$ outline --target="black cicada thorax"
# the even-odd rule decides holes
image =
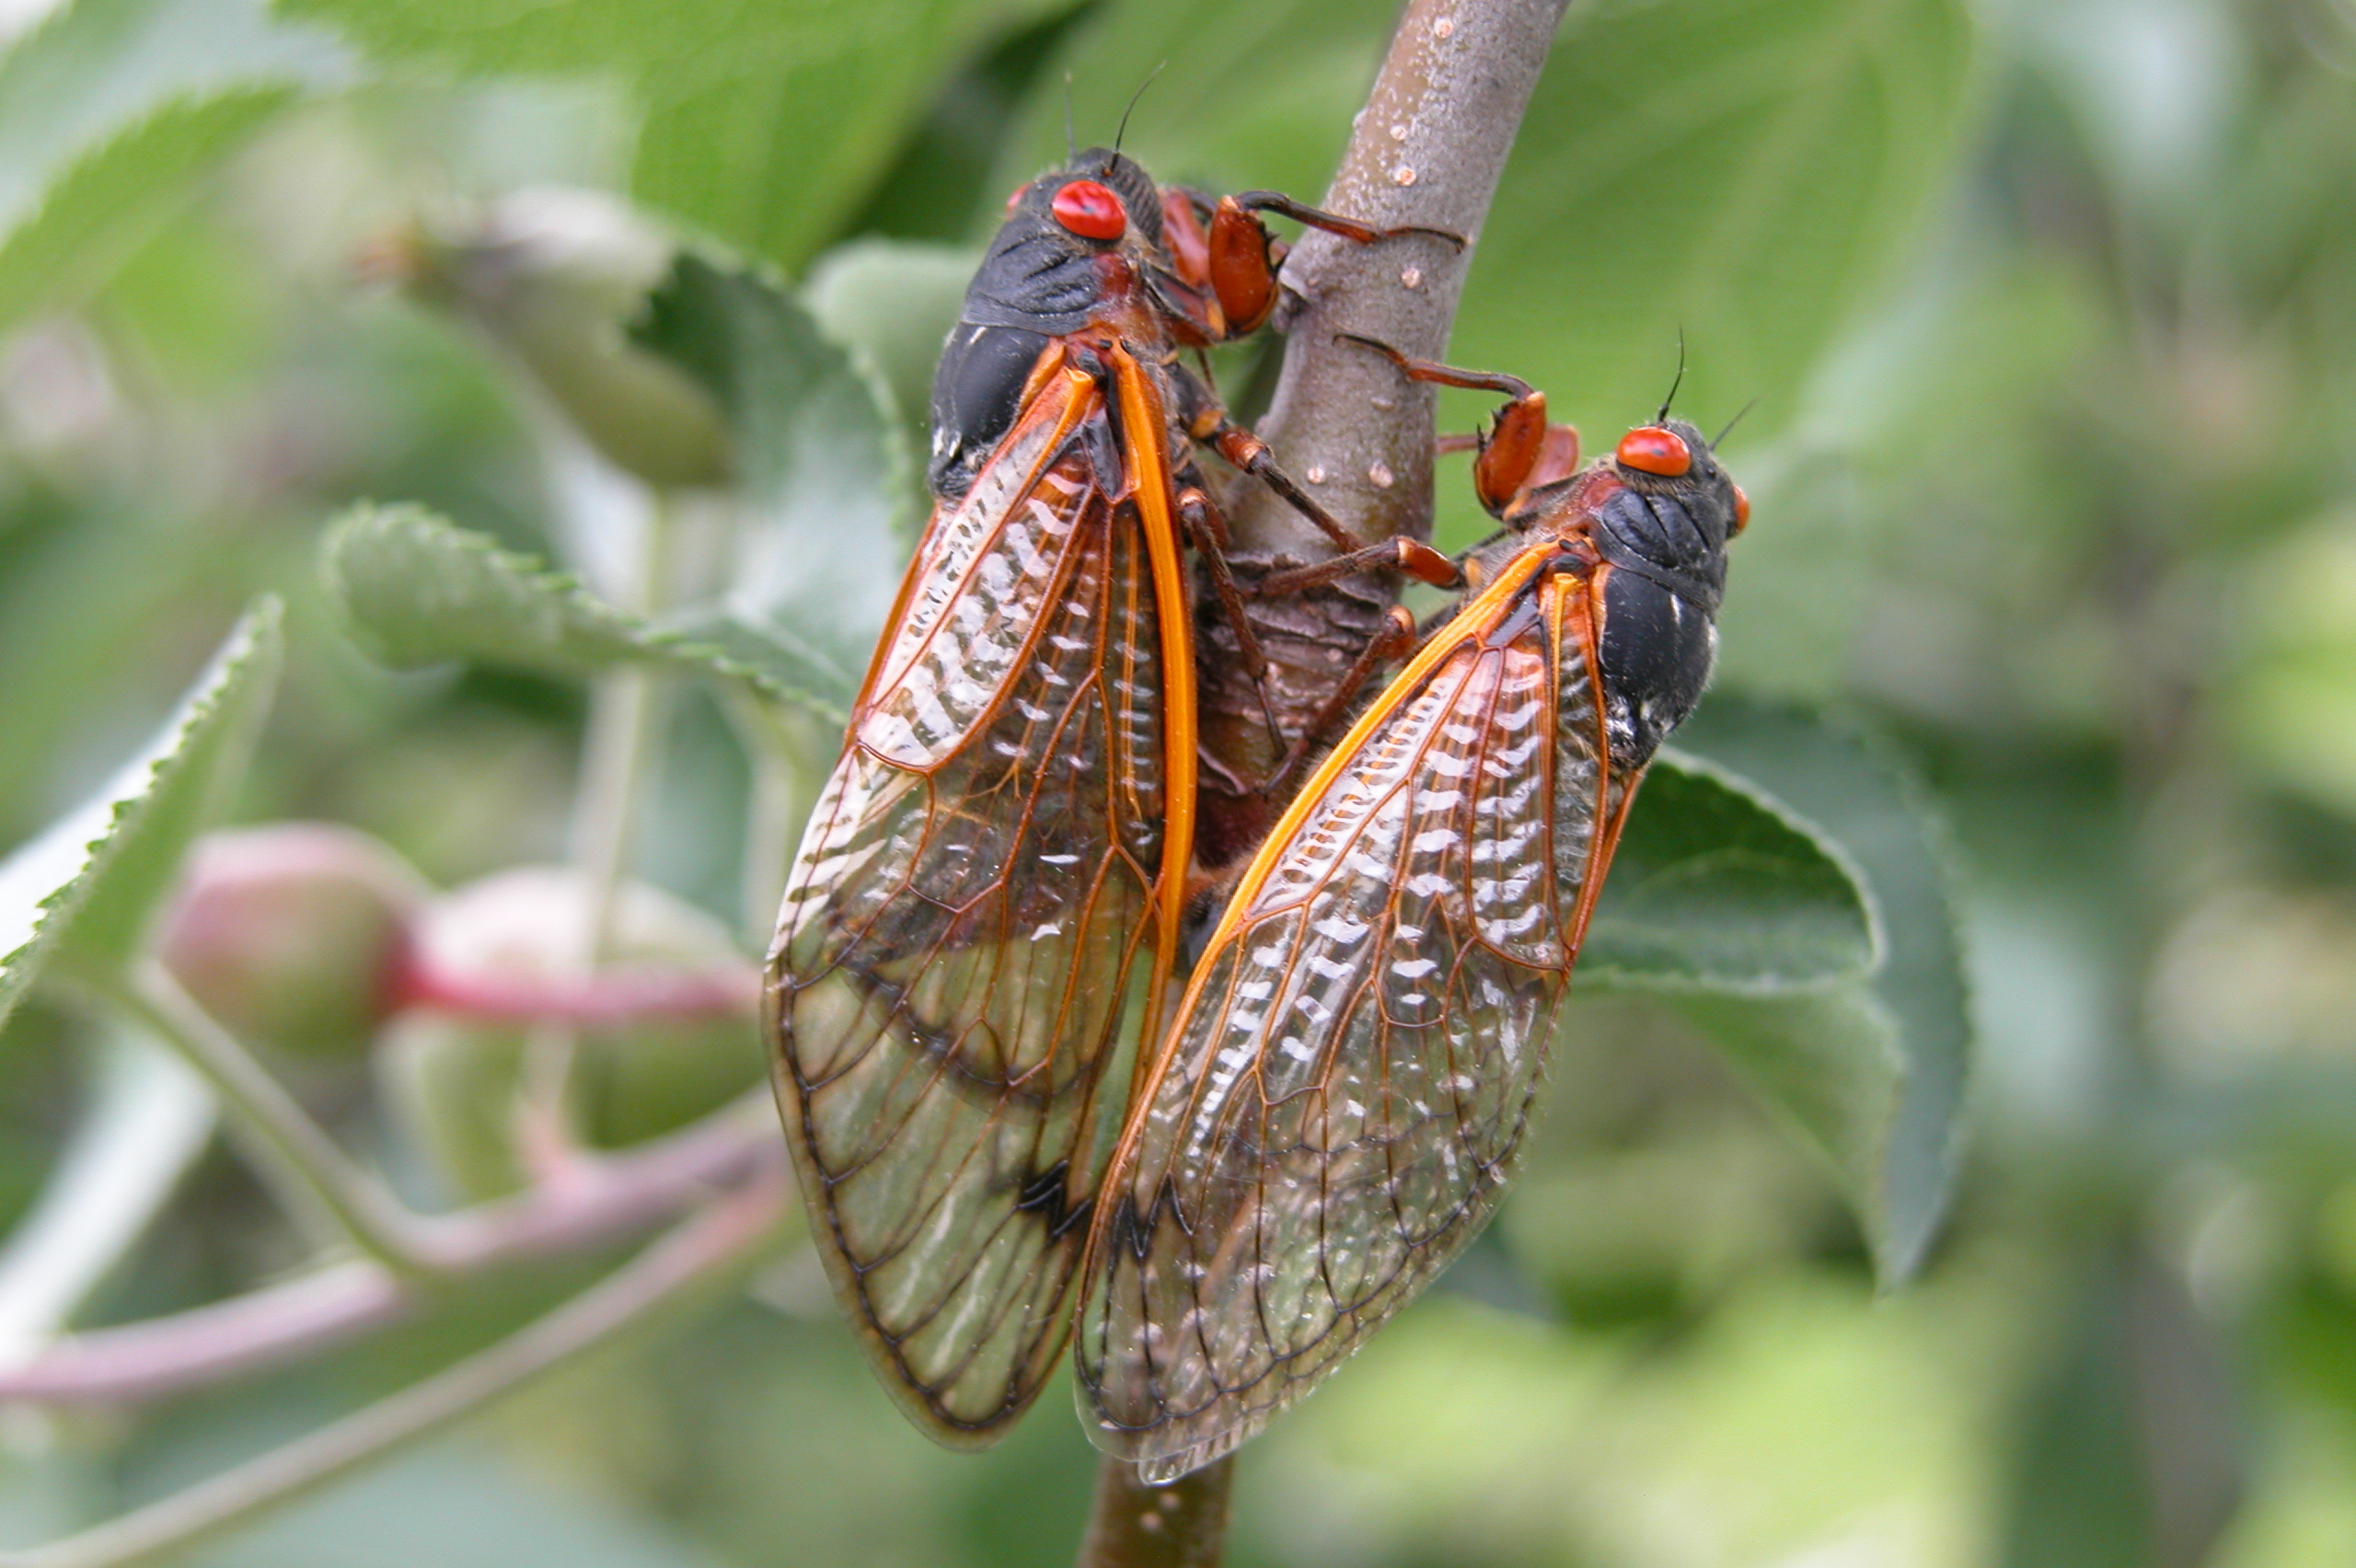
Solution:
[[[1092,149],[1020,190],[978,269],[938,365],[930,408],[933,429],[929,476],[937,499],[957,501],[1014,421],[1034,368],[1051,342],[1100,324],[1126,302],[1128,282],[1159,260],[1164,248],[1159,195],[1149,175],[1134,161],[1105,149]]]
[[[1102,327],[1114,329],[1138,357],[1166,363],[1179,347],[1202,347],[1244,335],[1264,323],[1276,300],[1274,271],[1284,252],[1254,213],[1264,206],[1364,239],[1376,233],[1262,192],[1214,202],[1184,188],[1160,188],[1140,165],[1113,150],[1086,150],[1019,190],[971,284],[937,369],[930,410],[933,427],[930,476],[937,499],[960,499],[1017,415],[1034,368],[1051,342]],[[1207,407],[1214,400],[1181,394],[1170,401]]]
[[[1716,644],[1715,620],[1725,589],[1727,541],[1739,528],[1747,506],[1699,430],[1683,420],[1667,419],[1630,433],[1604,471],[1613,482],[1586,498],[1593,514],[1588,534],[1597,552],[1612,569],[1604,585],[1600,664],[1615,765],[1640,767],[1699,701],[1713,665]]]

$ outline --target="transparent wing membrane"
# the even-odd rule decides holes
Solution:
[[[1101,1447],[1138,1461],[1148,1479],[1172,1479],[1231,1449],[1319,1380],[1460,1251],[1485,1220],[1519,1144],[1584,919],[1626,790],[1607,767],[1595,686],[1588,583],[1546,575],[1470,605],[1343,742],[1252,867],[1191,980],[1173,1033],[1126,1131],[1090,1247],[1090,1290],[1076,1339],[1083,1412]]]
[[[928,1429],[950,1443],[985,1442],[1029,1403],[1064,1343],[1093,1186],[1116,1130],[1128,1075],[1106,1076],[1156,962],[1155,891],[1166,826],[1161,627],[1135,509],[1106,495],[1091,453],[1108,413],[1092,381],[1070,376],[1034,402],[960,504],[930,529],[854,719],[850,741],[816,805],[788,887],[772,967],[780,1092],[822,1254],[887,1384]]]

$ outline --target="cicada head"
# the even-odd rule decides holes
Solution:
[[[1138,164],[1110,148],[1080,152],[1062,167],[1045,172],[1012,193],[1005,219],[969,286],[964,306],[937,366],[931,406],[932,435],[929,476],[936,499],[953,502],[964,494],[992,448],[1012,424],[1035,365],[1051,341],[1099,323],[1113,307],[1122,266],[1106,259],[1126,258],[1135,277],[1159,262],[1165,244],[1161,197],[1150,177]]]
[[[1094,192],[1108,194],[1119,204],[1124,223],[1120,235],[1083,235],[1097,239],[1126,239],[1157,252],[1163,243],[1161,195],[1152,178],[1138,163],[1114,150],[1098,147],[1082,152],[1057,175],[1045,176],[1040,183],[1057,186],[1049,206],[1059,214],[1085,199],[1092,203],[1100,200]]]
[[[1611,466],[1621,482],[1640,495],[1664,501],[1693,526],[1690,536],[1659,509],[1657,534],[1664,550],[1654,558],[1664,565],[1703,565],[1703,555],[1719,556],[1717,575],[1722,582],[1724,546],[1748,523],[1749,501],[1718,464],[1711,443],[1688,421],[1666,416],[1655,423],[1630,430],[1615,447]]]
[[[1624,435],[1584,497],[1590,508],[1589,536],[1598,554],[1614,569],[1606,582],[1600,663],[1615,763],[1638,767],[1698,702],[1715,655],[1715,617],[1725,590],[1727,543],[1748,522],[1748,500],[1718,463],[1712,444],[1693,424],[1666,415]]]
[[[1087,261],[1115,251],[1126,251],[1138,260],[1159,260],[1164,245],[1162,195],[1147,171],[1134,160],[1113,149],[1099,147],[1078,153],[1064,166],[1045,172],[1012,194],[991,255],[1020,246],[1034,264],[1057,257]]]

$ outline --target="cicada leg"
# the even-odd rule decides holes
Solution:
[[[1237,638],[1240,655],[1253,688],[1273,744],[1281,747],[1285,743],[1284,731],[1268,686],[1269,663],[1249,617],[1228,555],[1231,544],[1223,520],[1203,490],[1192,484],[1179,488],[1175,512],[1192,547],[1203,563],[1226,617]]]
[[[1438,238],[1462,250],[1464,237],[1444,230],[1417,226],[1380,228],[1327,213],[1273,191],[1248,191],[1222,198],[1211,218],[1207,237],[1207,279],[1231,333],[1239,335],[1255,329],[1273,315],[1280,294],[1279,272],[1287,248],[1270,234],[1257,214],[1270,211],[1362,245],[1414,234]]]
[[[1471,438],[1445,438],[1437,448],[1441,451],[1474,449],[1474,489],[1484,507],[1494,516],[1509,521],[1531,490],[1574,474],[1578,467],[1579,443],[1575,428],[1548,421],[1545,394],[1511,375],[1466,370],[1411,358],[1380,340],[1351,333],[1339,333],[1336,338],[1360,344],[1386,356],[1408,379],[1437,385],[1502,393],[1509,399],[1494,416],[1487,430]]]
[[[1273,191],[1248,191],[1220,198],[1215,204],[1193,190],[1173,187],[1162,191],[1163,225],[1178,285],[1184,297],[1167,301],[1204,340],[1214,342],[1236,340],[1257,330],[1274,315],[1282,293],[1278,273],[1288,250],[1270,231],[1258,214],[1272,212],[1362,245],[1411,235],[1437,238],[1461,250],[1466,241],[1453,232],[1423,226],[1380,227],[1334,214]]]
[[[1461,563],[1426,543],[1402,536],[1378,544],[1365,546],[1319,562],[1274,571],[1258,579],[1251,592],[1253,597],[1271,597],[1298,593],[1369,571],[1388,570],[1438,588],[1455,590],[1467,585]]]
[[[1196,439],[1210,446],[1231,466],[1264,483],[1284,502],[1325,535],[1339,550],[1357,550],[1363,542],[1322,506],[1276,462],[1265,443],[1229,420],[1224,409],[1211,403],[1196,430]]]
[[[1356,699],[1379,669],[1413,652],[1423,635],[1411,612],[1395,605],[1387,613],[1384,629],[1369,640],[1334,686],[1325,702],[1294,742],[1274,773],[1259,789],[1264,795],[1279,800],[1288,795],[1315,755],[1320,738],[1330,733],[1355,705]]]
[[[1277,463],[1266,444],[1234,421],[1207,379],[1176,363],[1170,365],[1170,383],[1181,422],[1192,440],[1218,453],[1229,465],[1263,483],[1331,540],[1338,550],[1354,551],[1364,543],[1327,512]]]

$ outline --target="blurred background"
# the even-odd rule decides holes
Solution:
[[[1684,409],[1713,428],[1758,399],[1726,449],[1756,509],[1735,557],[1715,702],[1827,709],[1909,767],[1942,836],[1963,931],[1977,1056],[1951,1217],[1915,1281],[1882,1294],[1837,1185],[1667,1009],[1626,996],[1584,1000],[1565,1036],[1544,1125],[1491,1239],[1240,1464],[1234,1564],[1607,1568],[2303,1568],[2356,1558],[2356,4],[2339,0],[1575,0],[1474,264],[1452,357],[1537,381],[1596,443],[1649,413],[1687,338]],[[1367,0],[923,0],[174,3],[10,0],[0,66],[0,843],[21,840],[89,792],[159,721],[251,593],[289,599],[288,674],[237,817],[344,823],[389,904],[424,902],[453,941],[534,939],[534,887],[483,878],[565,857],[589,704],[578,681],[479,670],[391,674],[354,650],[315,565],[325,522],[354,499],[413,500],[603,584],[651,490],[695,483],[702,410],[581,369],[692,236],[768,263],[916,426],[939,334],[1006,190],[1062,153],[1066,80],[1083,144],[1162,59],[1127,145],[1164,180],[1320,194],[1389,32],[1392,6]],[[1060,1389],[985,1457],[935,1450],[880,1395],[806,1255],[202,1555],[231,1565],[1027,1565],[1069,1559],[1091,1461]],[[128,1412],[0,1409],[0,1543],[36,1540],[250,1454],[479,1343],[567,1284],[553,1273],[304,1366]],[[506,1191],[516,1177],[449,1109],[513,1041],[326,1006],[279,1030],[271,1059],[318,1111],[440,1199]],[[765,789],[719,700],[681,686],[665,708],[624,944],[699,963],[762,947],[747,805]],[[77,1321],[119,1322],[214,1298],[301,1257],[246,1168],[216,1143]],[[37,1006],[0,1037],[0,1222],[32,1204],[108,1057],[85,1022]],[[677,1124],[759,1078],[754,1035],[739,1025],[608,1043],[590,1119],[615,1143]],[[1479,532],[1461,475],[1442,472],[1441,542]],[[79,78],[29,52],[72,23]]]

